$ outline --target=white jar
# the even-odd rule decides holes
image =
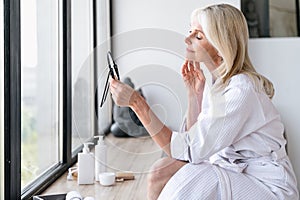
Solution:
[[[100,173],[99,176],[99,181],[101,185],[105,186],[109,186],[114,184],[115,182],[115,173],[111,172],[103,172],[105,173]]]

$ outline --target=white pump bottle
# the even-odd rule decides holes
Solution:
[[[99,136],[95,136],[93,137],[98,138],[98,141],[96,146],[95,147],[95,180],[98,181],[99,181],[99,173],[106,172],[107,168],[107,146],[104,140],[104,136],[100,135]]]
[[[90,151],[88,145],[93,145],[93,143],[84,143],[83,151],[82,153],[78,153],[78,179],[77,177],[78,184],[93,184],[94,182],[94,171],[95,163],[94,154],[91,152]]]

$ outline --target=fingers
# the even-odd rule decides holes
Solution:
[[[188,66],[188,61],[186,60],[182,67],[181,71],[182,75],[186,75]]]
[[[200,63],[199,62],[195,62],[195,65],[196,69],[201,70],[200,65]]]
[[[207,80],[206,79],[202,70],[201,70],[197,72],[197,76],[199,80],[203,81]]]
[[[193,67],[193,69],[200,79],[201,78],[205,78],[204,75],[203,71],[200,66],[200,62],[195,61],[193,64],[191,64]]]
[[[183,78],[184,82],[185,81],[193,80],[195,78],[199,79],[201,81],[205,81],[206,79],[204,75],[203,71],[200,66],[200,62],[194,61],[190,61],[186,60],[182,67],[181,71]]]
[[[201,71],[200,64],[200,62],[194,61],[190,61],[189,63],[189,67],[190,71]]]
[[[111,78],[110,81],[110,86],[112,89],[116,89],[120,88],[121,85],[126,85],[120,81],[116,79]]]
[[[127,95],[130,92],[126,91],[127,87],[128,86],[118,80],[112,79],[111,77],[110,84],[110,91],[113,99],[116,104],[116,105],[123,106],[127,106],[129,101]],[[128,88],[130,88],[129,85]]]
[[[115,98],[118,94],[121,87],[120,88],[120,84],[122,84],[121,82],[115,79],[112,79],[111,77],[110,84],[110,93],[112,94],[114,101],[115,99]]]
[[[191,72],[193,73],[196,69],[193,63],[193,61],[190,61],[186,60],[182,67],[181,71],[182,75],[186,75],[190,72]],[[200,68],[200,64],[198,63],[199,64],[199,68]]]
[[[129,93],[133,91],[134,89],[128,85],[121,82],[121,81],[113,79],[111,79],[110,82],[110,89],[112,94],[117,94],[121,92],[124,93]]]
[[[188,68],[190,72],[196,71],[195,70],[194,62],[193,61],[189,61],[188,64]]]

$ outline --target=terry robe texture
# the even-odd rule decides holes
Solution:
[[[285,149],[286,141],[283,136],[284,128],[279,115],[271,101],[266,94],[258,92],[248,76],[242,74],[232,77],[228,86],[224,90],[219,90],[205,88],[201,111],[196,122],[187,132],[184,121],[181,131],[177,132],[173,132],[171,142],[171,153],[173,158],[189,162],[177,172],[168,182],[161,193],[158,199],[207,199],[211,200],[216,199],[228,200],[233,199],[288,199],[290,200],[299,199],[296,180],[293,170]]]

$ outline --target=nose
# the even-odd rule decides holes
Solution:
[[[190,36],[187,36],[185,39],[185,43],[189,45],[192,44],[191,39],[190,41]]]

